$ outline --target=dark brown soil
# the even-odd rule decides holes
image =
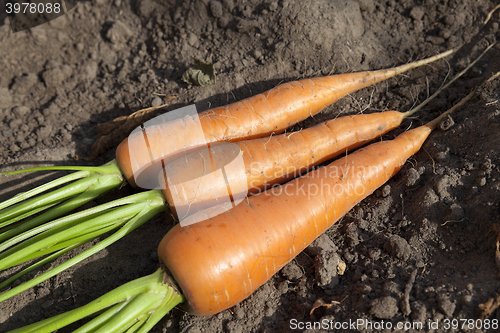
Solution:
[[[338,115],[394,109],[405,112],[443,84],[447,75],[454,75],[500,35],[498,10],[485,27],[486,14],[498,3],[493,0],[356,0],[265,1],[261,0],[158,0],[105,0],[84,1],[65,16],[26,31],[12,34],[8,24],[0,27],[0,162],[4,171],[35,165],[83,164],[73,156],[88,156],[98,124],[159,103],[171,95],[178,96],[170,109],[196,102],[199,110],[232,102],[272,88],[281,82],[320,75],[391,67],[460,46],[457,55],[355,93],[294,128],[298,129]],[[319,331],[294,329],[294,322],[312,323],[324,320],[342,324],[364,318],[376,326],[361,332],[384,331],[374,324],[392,322],[394,332],[398,322],[422,322],[425,328],[408,332],[430,332],[427,322],[439,320],[439,329],[432,331],[496,331],[480,329],[445,330],[446,319],[479,319],[479,305],[495,295],[500,286],[499,271],[495,261],[496,229],[500,223],[500,79],[484,84],[474,99],[453,115],[454,125],[446,131],[433,133],[424,146],[387,185],[362,202],[315,243],[240,305],[211,317],[195,317],[174,308],[151,332],[258,332]],[[80,306],[130,280],[153,272],[157,265],[156,246],[174,222],[169,216],[159,216],[96,256],[26,292],[0,304],[0,331],[7,331]],[[500,68],[500,48],[493,48],[471,71],[387,139],[408,127],[424,123],[454,104]],[[190,87],[179,79],[194,57],[215,63],[218,83],[203,87]],[[0,178],[0,201],[62,173],[41,173]],[[97,200],[93,205],[134,192],[127,186]],[[111,150],[92,163],[98,165],[114,158]],[[310,315],[314,303],[320,298],[333,306],[316,308]],[[342,277],[335,274],[339,259],[347,265]],[[496,311],[489,317],[500,321],[500,312]]]

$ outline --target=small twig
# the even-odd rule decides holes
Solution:
[[[426,149],[422,147],[422,148],[427,154],[430,158],[432,162],[433,169],[433,173],[434,175],[436,174],[435,167],[435,162],[432,157],[427,151]]]
[[[448,220],[441,224],[441,226],[443,226],[447,224],[449,222],[461,222],[467,219],[468,218],[463,218],[460,220]]]
[[[487,23],[491,18],[493,14],[496,10],[500,8],[500,5],[497,5],[494,9],[489,12],[483,24],[486,25]]]

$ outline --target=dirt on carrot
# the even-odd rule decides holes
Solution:
[[[0,164],[8,170],[55,161],[67,165],[75,154],[87,157],[96,134],[96,125],[163,102],[163,95],[176,94],[181,105],[196,102],[200,110],[221,106],[299,78],[388,67],[423,58],[465,43],[470,60],[487,44],[481,38],[498,38],[498,12],[492,15],[484,31],[480,25],[497,2],[490,0],[427,2],[413,1],[343,1],[332,9],[334,1],[295,2],[291,1],[213,1],[190,0],[175,8],[166,2],[139,0],[134,5],[120,0],[105,5],[100,1],[82,2],[67,16],[25,32],[12,34],[5,25],[0,27],[0,53],[6,64],[0,71]],[[205,318],[190,316],[176,309],[151,332],[263,332],[290,331],[291,321],[310,322],[324,319],[339,322],[360,319],[394,322],[478,318],[478,306],[495,297],[500,284],[495,259],[496,238],[491,227],[498,223],[499,158],[497,153],[500,89],[498,79],[483,87],[478,96],[452,117],[456,124],[445,133],[435,132],[419,153],[387,185],[352,210],[346,217],[243,303],[218,315]],[[95,257],[12,300],[0,303],[0,325],[7,330],[60,313],[67,309],[82,305],[127,281],[151,273],[158,264],[155,248],[174,221],[158,218]],[[448,72],[447,66],[427,66],[356,93],[293,128],[305,128],[339,114],[354,115],[369,107],[375,111],[408,110],[437,88]],[[424,110],[422,121],[429,120],[464,95],[484,76],[500,69],[498,48],[474,71]],[[202,87],[185,86],[180,77],[193,58],[211,58],[217,70],[217,85]],[[28,180],[25,176],[0,177],[0,201],[58,174],[44,174]],[[348,267],[341,277],[333,268],[338,256]],[[94,162],[98,166],[114,158],[114,151],[110,151]],[[451,75],[467,64],[449,59]],[[332,307],[321,307],[308,314],[319,297]],[[114,199],[115,192],[89,205]],[[401,302],[409,304],[410,314],[405,316]],[[500,319],[497,309],[488,319]]]

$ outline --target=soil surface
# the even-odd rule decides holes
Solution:
[[[73,10],[51,22],[14,34],[7,23],[0,27],[0,172],[38,165],[102,164],[114,158],[113,148],[89,164],[73,158],[88,156],[99,124],[176,97],[166,111],[195,102],[199,111],[233,102],[267,90],[282,82],[323,75],[392,67],[458,47],[456,55],[354,93],[293,128],[297,130],[337,116],[387,110],[406,111],[423,100],[474,59],[486,46],[500,37],[498,10],[484,26],[487,15],[498,3],[493,0],[307,0],[303,1],[223,0],[133,0],[82,1]],[[473,99],[452,116],[454,123],[448,130],[432,133],[422,149],[383,187],[367,198],[244,302],[212,317],[196,317],[174,308],[151,332],[259,332],[320,331],[306,326],[322,320],[339,324],[364,318],[374,326],[352,330],[363,332],[394,332],[398,322],[422,322],[425,328],[406,330],[410,332],[481,332],[497,330],[463,327],[445,330],[446,319],[480,319],[479,305],[496,296],[500,283],[495,254],[500,212],[500,78],[482,85]],[[158,264],[155,248],[174,222],[168,215],[156,217],[109,248],[44,283],[0,304],[0,332],[12,329],[76,308],[128,281],[154,272]],[[428,121],[451,106],[500,69],[500,48],[495,47],[468,73],[412,119],[381,139],[390,139],[402,131]],[[65,173],[41,173],[0,178],[0,201]],[[180,78],[195,57],[214,63],[218,80],[215,85],[200,87],[187,85]],[[93,202],[92,206],[135,192],[128,185]],[[340,262],[347,266],[342,276],[336,272]],[[494,311],[489,320],[500,320],[500,311]],[[429,328],[428,322],[440,321],[438,329]],[[326,304],[311,311],[319,298]],[[383,330],[379,325],[392,323],[394,328]]]

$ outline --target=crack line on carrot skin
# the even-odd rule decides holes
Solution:
[[[252,111],[260,117],[263,121],[267,121],[268,119],[265,118],[260,114],[256,111],[252,103],[250,102],[247,103],[250,105]]]

